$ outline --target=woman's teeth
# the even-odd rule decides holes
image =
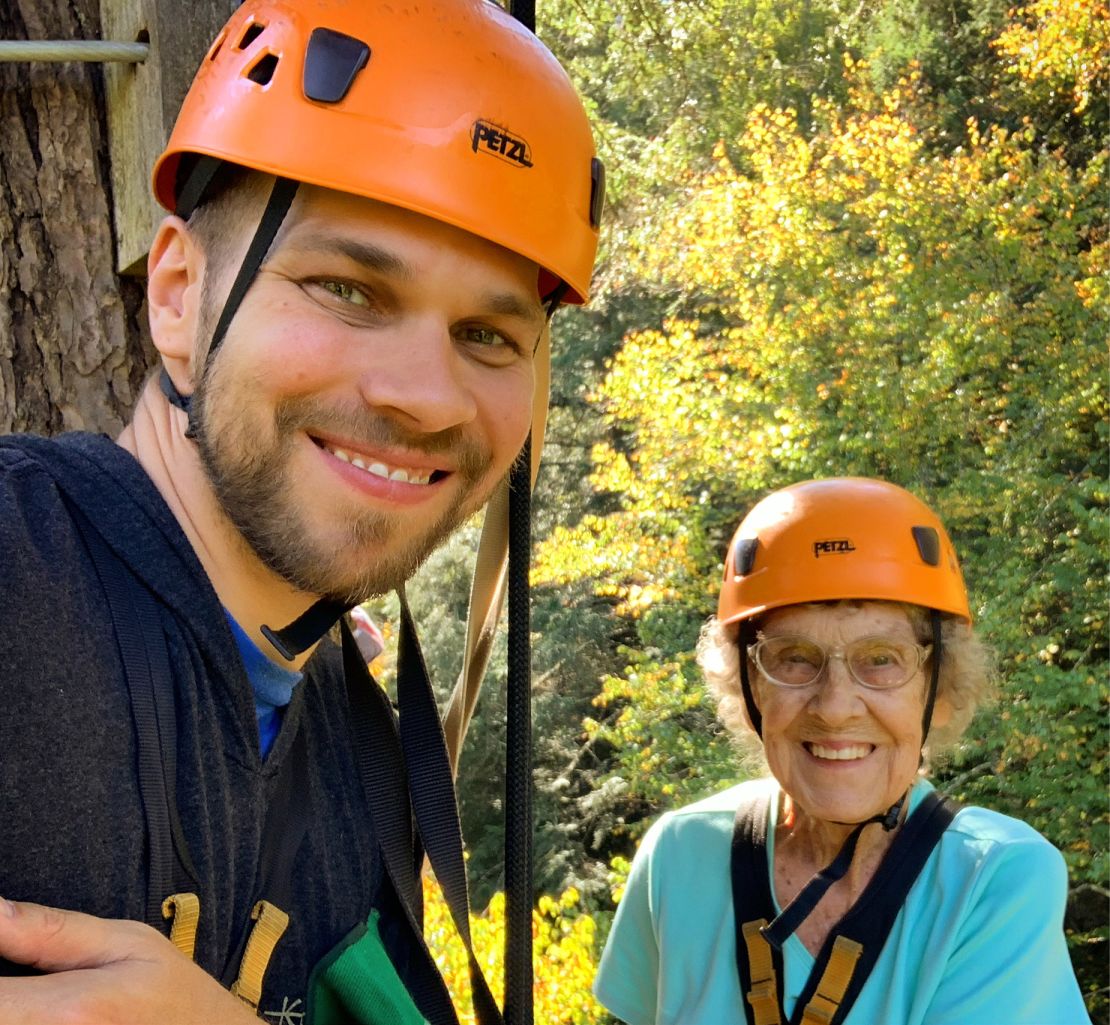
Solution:
[[[810,753],[817,757],[830,760],[853,760],[863,758],[870,754],[872,749],[871,745],[856,745],[840,748],[829,748],[816,743],[810,743],[806,745]]]

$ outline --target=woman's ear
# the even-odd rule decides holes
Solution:
[[[952,706],[948,699],[942,696],[938,696],[935,701],[931,719],[931,728],[942,728],[948,725],[951,720],[953,712]]]
[[[185,396],[194,391],[197,330],[201,313],[201,296],[205,270],[204,255],[185,222],[175,215],[163,220],[155,236],[148,258],[148,277],[147,292],[151,337],[166,370],[178,391]]]

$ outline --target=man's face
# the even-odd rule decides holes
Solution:
[[[545,322],[537,294],[537,265],[475,236],[400,208],[306,186],[195,393],[197,441],[207,474],[227,516],[264,564],[305,592],[353,604],[399,585],[458,524],[481,506],[518,454],[531,422],[533,348]],[[204,289],[220,299],[206,306],[199,330],[207,342],[240,259],[239,253],[217,286]]]

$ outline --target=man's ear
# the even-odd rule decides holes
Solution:
[[[152,341],[159,352],[164,366],[175,386],[182,395],[193,393],[196,369],[194,365],[197,331],[201,309],[201,295],[205,269],[205,256],[184,221],[175,215],[163,220],[156,234],[148,256],[148,282],[147,287],[149,318]]]

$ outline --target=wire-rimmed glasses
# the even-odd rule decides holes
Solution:
[[[761,637],[746,650],[764,677],[770,682],[783,688],[802,688],[814,684],[822,675],[830,658],[841,658],[850,675],[860,685],[870,689],[887,690],[902,686],[916,674],[930,653],[932,646],[884,636],[870,636],[859,638],[840,648],[830,649],[810,638],[800,635],[784,635],[769,637]]]

